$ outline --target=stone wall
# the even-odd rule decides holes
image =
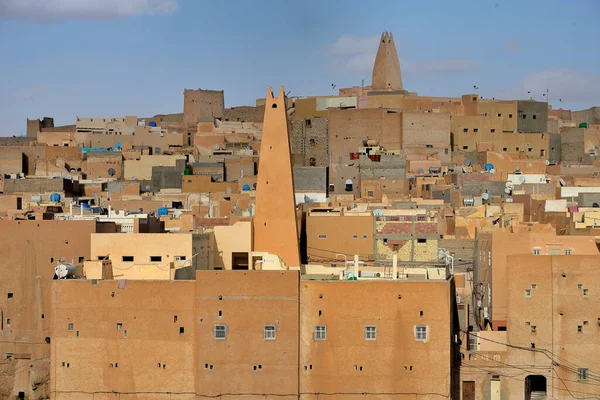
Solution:
[[[311,119],[296,119],[291,121],[292,127],[290,137],[290,142],[292,154],[304,156],[304,166],[310,166],[329,167],[329,141],[328,118],[313,118]]]

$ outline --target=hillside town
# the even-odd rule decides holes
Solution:
[[[422,96],[403,85],[400,61],[392,32],[382,33],[369,85],[341,88],[335,95],[287,97],[287,87],[272,86],[257,94],[256,105],[227,108],[222,88],[184,89],[182,113],[150,116],[81,115],[69,125],[56,126],[52,117],[34,116],[26,121],[26,136],[0,137],[0,399],[110,400],[273,399],[284,400],[599,399],[600,391],[600,106],[578,111],[553,107],[552,92],[540,100],[484,98],[475,90],[452,97]]]

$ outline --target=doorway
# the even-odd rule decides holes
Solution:
[[[525,400],[532,400],[545,399],[547,391],[547,380],[545,376],[539,375],[528,375],[525,380]]]

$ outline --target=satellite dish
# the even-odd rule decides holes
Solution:
[[[145,188],[146,191],[150,191],[151,190],[151,186],[150,185],[146,185]]]
[[[214,145],[213,149],[214,147],[214,150],[219,150],[220,149],[219,145]]]
[[[546,166],[549,166],[550,165],[550,161],[548,160],[545,161]]]
[[[472,165],[472,161],[470,160],[465,160],[463,163],[464,166],[470,166]]]
[[[253,146],[247,145],[246,148],[248,150],[253,150],[252,147]]]
[[[559,178],[560,185],[562,186],[566,186],[566,182],[561,178]]]
[[[221,149],[224,150],[226,149],[226,145],[224,143],[222,146],[221,144]]]
[[[488,192],[484,192],[482,195],[482,199],[486,201],[490,199],[490,194]]]
[[[421,168],[420,167],[417,171],[418,173],[423,174],[424,172],[425,171]]]
[[[508,188],[512,188],[514,186],[512,182],[511,181],[507,181],[505,186]]]
[[[515,171],[520,171],[521,170],[520,166],[515,166]]]
[[[511,189],[508,187],[506,187],[504,191],[505,191],[505,193],[509,194],[511,193]]]
[[[136,178],[135,176],[134,176],[132,176],[132,180],[134,180],[135,182]]]
[[[111,176],[111,177],[115,175],[116,173],[115,169],[111,168],[109,168],[108,171],[109,176]]]
[[[526,178],[522,176],[520,177],[520,181],[523,185],[526,181]]]

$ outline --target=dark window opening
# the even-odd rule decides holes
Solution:
[[[162,262],[162,256],[150,256],[150,262]]]
[[[530,400],[546,396],[547,378],[541,375],[528,375],[525,380],[525,400]]]
[[[13,298],[13,293],[8,293],[7,296],[10,300],[11,299]]]
[[[476,134],[478,132],[478,128],[474,128],[473,130]]]
[[[427,241],[427,239],[425,238],[418,238],[417,241],[417,243],[426,243]]]
[[[468,146],[463,146],[463,150],[467,150],[468,148]]]
[[[179,327],[179,334],[184,334],[184,327]]]
[[[122,262],[134,262],[134,256],[122,256]]]
[[[491,129],[490,131],[491,133],[495,133],[496,130],[495,129]]]
[[[277,104],[275,103],[273,103],[272,108],[277,108]]]
[[[531,117],[535,120],[536,119],[536,115],[534,115]]]
[[[306,129],[307,128],[312,128],[312,124],[310,119],[307,119],[305,122]]]

